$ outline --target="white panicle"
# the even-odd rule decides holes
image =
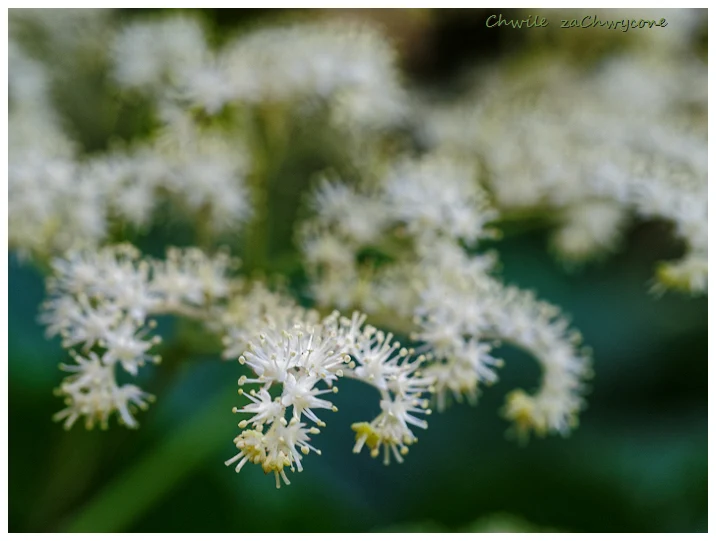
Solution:
[[[578,421],[591,372],[591,354],[558,308],[500,280],[498,256],[484,242],[498,239],[497,220],[552,225],[551,247],[566,264],[580,264],[614,251],[630,218],[667,221],[685,249],[682,258],[659,264],[654,289],[678,288],[698,295],[707,293],[707,65],[689,51],[689,34],[700,18],[677,11],[669,38],[651,43],[660,32],[630,32],[620,53],[610,52],[598,62],[571,61],[569,55],[548,55],[513,65],[508,59],[480,72],[462,98],[448,104],[418,96],[403,85],[390,41],[369,26],[329,20],[250,29],[222,41],[190,15],[134,19],[114,30],[106,11],[15,11],[9,43],[8,240],[13,251],[52,266],[41,321],[72,352],[58,391],[67,406],[55,416],[67,429],[78,423],[106,428],[113,417],[126,427],[137,427],[136,413],[153,398],[124,379],[137,377],[148,363],[159,363],[156,315],[192,318],[217,339],[223,359],[238,359],[246,373],[237,380],[242,401],[235,456],[225,462],[238,472],[250,462],[273,474],[277,487],[289,483],[288,472],[302,472],[304,456],[319,452],[312,440],[334,417],[338,381],[348,377],[371,385],[379,399],[374,420],[353,423],[354,450],[401,463],[434,405],[441,411],[454,401],[476,403],[483,387],[499,382],[501,344],[517,347],[534,356],[543,372],[535,392],[509,392],[503,412],[519,436],[569,433]],[[113,244],[122,234],[146,235],[164,213],[195,228],[197,246],[167,249],[165,258],[146,257],[130,244]],[[94,132],[64,133],[86,121],[63,96],[87,96],[89,81],[102,80],[108,92],[81,111],[107,111]],[[207,248],[246,232],[244,247],[252,278],[234,276],[237,263],[224,248],[210,255]],[[300,209],[297,201],[278,201],[301,191],[300,169],[326,163]],[[282,240],[305,209],[293,234],[305,268],[300,269]],[[140,133],[124,133],[132,125],[141,125]],[[301,283],[300,300],[289,289]],[[22,47],[28,36],[42,39]],[[254,278],[269,272],[265,283]]]
[[[57,418],[66,419],[65,427],[69,429],[79,416],[85,416],[89,429],[97,422],[105,428],[112,413],[116,413],[123,424],[132,428],[138,425],[132,414],[136,406],[145,409],[149,396],[133,385],[118,386],[115,377],[119,368],[132,377],[148,362],[159,363],[160,357],[150,352],[162,339],[152,334],[156,324],[149,316],[168,313],[201,318],[209,317],[206,304],[222,300],[229,295],[231,287],[226,273],[234,265],[225,253],[210,258],[196,248],[182,250],[170,248],[165,262],[142,257],[137,249],[127,243],[94,250],[75,251],[53,261],[53,274],[46,283],[50,295],[40,320],[47,325],[48,336],[60,334],[64,347],[81,347],[82,355],[72,353],[76,365],[63,365],[62,369],[73,373],[59,386],[59,393],[64,396],[68,407]]]
[[[420,392],[433,392],[439,410],[444,409],[450,400],[477,402],[480,386],[496,383],[503,361],[492,354],[495,343],[504,341],[532,353],[545,373],[538,394],[529,397],[520,391],[510,395],[506,413],[523,435],[532,430],[541,435],[550,432],[567,434],[583,405],[584,380],[590,376],[588,352],[579,348],[579,338],[554,307],[538,301],[529,293],[505,286],[491,275],[497,263],[492,253],[469,254],[465,248],[495,234],[490,227],[498,215],[477,180],[474,163],[436,152],[419,159],[404,159],[391,166],[370,189],[324,183],[311,201],[317,215],[305,226],[303,239],[318,304],[358,306],[413,333],[411,337],[422,344],[415,363],[398,362],[408,351],[390,343],[392,337],[367,325],[349,344],[360,349],[354,368],[344,372],[369,382],[383,393],[382,414],[374,421],[353,426],[359,434],[357,449],[367,445],[375,456],[384,445],[387,458],[406,451],[402,448],[414,438],[408,427],[413,419],[398,422],[401,404],[420,405]],[[574,216],[573,234],[583,235],[590,243],[608,244],[616,228],[611,224],[622,221],[622,209],[610,201],[585,203],[582,217]],[[387,262],[375,267],[359,263],[358,253],[368,247],[385,252]],[[339,258],[313,248],[320,240],[336,254],[348,251]],[[371,209],[383,207],[385,216],[376,228]],[[374,203],[347,208],[370,192]],[[362,227],[375,227],[369,236],[350,234]],[[422,363],[421,376],[403,377],[417,368]],[[604,226],[603,217],[609,216],[610,225]],[[348,222],[338,219],[350,214]],[[403,401],[394,401],[393,392]]]
[[[281,481],[289,485],[285,469],[302,471],[301,455],[319,451],[309,444],[309,434],[317,434],[326,423],[319,415],[320,410],[338,411],[329,397],[338,391],[335,383],[339,377],[350,377],[375,386],[380,393],[382,414],[372,423],[357,423],[352,426],[357,433],[356,453],[366,443],[375,450],[382,445],[387,449],[393,448],[400,462],[409,444],[417,440],[408,425],[424,428],[428,425],[414,414],[426,413],[426,402],[418,398],[430,388],[431,380],[420,376],[418,369],[425,357],[409,361],[410,352],[396,343],[391,343],[392,337],[363,324],[366,317],[355,312],[350,320],[335,312],[317,324],[296,322],[291,325],[279,325],[269,317],[269,323],[258,336],[249,342],[246,352],[239,358],[240,363],[250,367],[255,377],[242,376],[239,380],[239,394],[247,397],[250,403],[241,408],[234,408],[235,412],[250,415],[238,424],[243,431],[234,441],[239,453],[225,463],[231,465],[238,461],[237,472],[248,462],[261,465],[265,473],[274,472],[278,488]],[[246,384],[259,386],[245,393]],[[363,434],[371,433],[369,441]],[[308,422],[317,426],[310,428]]]

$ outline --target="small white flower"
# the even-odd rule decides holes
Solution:
[[[320,378],[313,376],[297,376],[292,373],[287,376],[283,384],[281,403],[284,407],[292,406],[293,410],[293,417],[300,420],[302,415],[304,415],[319,426],[326,426],[312,410],[317,408],[324,409],[336,410],[335,406],[329,401],[317,397],[327,393],[334,393],[337,389],[336,387],[325,389],[319,389],[315,387]]]
[[[139,367],[143,366],[147,361],[154,362],[158,361],[158,357],[148,354],[148,350],[161,341],[159,337],[155,336],[147,340],[145,337],[149,329],[138,329],[131,320],[126,319],[115,328],[106,333],[99,344],[106,349],[102,359],[105,364],[110,365],[119,362],[126,371],[133,376],[137,374]]]
[[[384,179],[386,194],[390,208],[395,217],[407,223],[409,229],[416,234],[425,229],[442,233],[452,238],[472,243],[487,235],[486,225],[495,219],[497,214],[488,204],[486,195],[477,182],[475,169],[472,163],[437,154],[415,161],[405,161],[394,166]]]
[[[62,314],[55,312],[52,316],[69,316],[63,323],[56,321],[55,326],[62,326],[61,334],[63,338],[63,346],[67,347],[82,344],[86,349],[101,341],[111,333],[118,323],[121,317],[121,311],[116,307],[108,303],[100,303],[93,307],[85,295],[81,295],[75,302],[76,310],[68,314]]]
[[[417,439],[408,425],[416,426],[420,428],[427,428],[426,421],[415,416],[417,413],[429,414],[430,410],[426,409],[426,403],[414,397],[409,396],[390,400],[381,400],[381,413],[372,423],[355,423],[352,427],[356,434],[356,443],[353,451],[358,454],[366,443],[371,450],[371,456],[378,457],[381,445],[384,450],[384,462],[387,466],[390,462],[391,451],[397,462],[402,463],[403,457],[408,451],[407,445],[414,443]]]
[[[72,373],[60,386],[59,392],[66,397],[66,408],[55,415],[54,419],[59,421],[64,419],[64,427],[69,430],[79,417],[85,417],[85,425],[90,430],[98,422],[102,428],[107,428],[109,417],[115,412],[125,425],[132,428],[138,426],[132,411],[137,408],[145,409],[152,397],[134,385],[117,386],[114,373],[114,367],[105,365],[94,352],[90,352],[89,358],[74,355],[75,365],[62,365],[63,369]]]
[[[312,196],[311,205],[316,212],[321,223],[327,225],[333,226],[337,233],[343,237],[354,240],[361,244],[369,243],[377,238],[388,221],[388,211],[378,198],[360,194],[346,184],[323,178]]]
[[[253,390],[246,395],[241,388],[240,393],[248,398],[252,402],[240,409],[234,407],[234,412],[241,413],[254,414],[251,418],[244,420],[239,423],[239,428],[244,428],[250,424],[256,427],[266,424],[270,424],[280,418],[283,418],[284,408],[281,403],[281,399],[274,399],[266,389],[260,389],[258,393]],[[243,377],[239,380],[239,385],[250,382],[247,378]]]
[[[479,379],[473,367],[468,364],[460,362],[454,359],[450,359],[445,362],[430,364],[425,370],[426,375],[434,381],[434,388],[436,403],[438,411],[444,411],[448,404],[449,399],[452,398],[458,402],[462,402],[463,396],[467,398],[468,404],[477,404]]]
[[[314,428],[309,428],[303,423],[299,422],[294,418],[287,424],[279,423],[270,430],[266,435],[267,448],[273,446],[281,449],[284,454],[288,457],[292,471],[294,462],[299,473],[303,470],[301,459],[301,454],[306,455],[311,451],[313,451],[320,456],[321,452],[309,443],[310,439],[309,434],[318,434],[318,429]],[[270,450],[267,455],[271,455]],[[288,485],[288,480],[284,479]]]

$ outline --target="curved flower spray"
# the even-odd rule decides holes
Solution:
[[[496,252],[484,250],[484,241],[498,238],[500,221],[545,211],[555,218],[554,248],[565,259],[580,262],[613,249],[630,214],[669,219],[688,249],[681,261],[664,263],[656,273],[661,285],[706,294],[705,130],[685,117],[706,104],[699,85],[674,87],[673,80],[701,80],[706,71],[697,63],[666,62],[654,71],[647,51],[630,51],[591,74],[557,60],[518,75],[506,68],[482,75],[475,91],[454,105],[429,100],[402,84],[395,52],[381,34],[370,27],[334,21],[261,28],[236,36],[217,49],[210,46],[198,19],[186,15],[133,22],[118,30],[109,47],[90,32],[50,43],[58,52],[92,47],[106,61],[110,84],[148,106],[153,123],[146,134],[90,154],[67,135],[52,100],[53,68],[32,57],[12,35],[10,43],[9,242],[20,254],[51,267],[42,319],[49,336],[59,335],[73,360],[60,367],[69,374],[57,389],[66,406],[55,416],[67,429],[78,423],[106,428],[113,416],[126,427],[137,427],[136,414],[155,398],[129,381],[148,363],[159,363],[156,317],[167,314],[200,321],[207,334],[220,338],[222,358],[238,361],[252,371],[238,380],[241,399],[235,455],[225,462],[238,472],[250,462],[289,485],[288,471],[302,471],[305,455],[320,454],[319,435],[330,424],[342,378],[357,379],[378,390],[380,413],[372,420],[354,422],[354,451],[401,463],[434,406],[440,412],[453,401],[476,403],[481,386],[496,383],[502,364],[494,348],[504,342],[531,353],[543,371],[537,392],[510,391],[503,412],[519,436],[569,433],[577,424],[591,370],[590,352],[558,308],[498,278]],[[273,162],[286,155],[292,128],[319,125],[340,149],[334,168],[316,179],[295,227],[295,240],[308,281],[308,309],[256,273],[241,274],[230,249],[217,251],[218,244],[246,236],[256,245],[266,238],[268,176]],[[147,256],[120,238],[127,227],[143,232],[166,210],[189,221],[197,232],[195,247],[169,248],[162,259]],[[644,87],[653,89],[642,104],[640,94],[624,94],[621,108],[612,109],[615,89]],[[106,19],[86,14],[62,23],[109,29]],[[249,252],[241,256],[260,271],[262,259]]]

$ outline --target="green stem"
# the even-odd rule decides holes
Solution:
[[[265,131],[259,115],[255,115],[251,130],[254,135],[251,141],[252,169],[249,180],[252,201],[253,217],[247,229],[244,266],[247,271],[262,269],[265,265],[267,236],[266,229],[268,210],[267,186],[270,166],[270,160],[268,144]]]
[[[270,234],[270,202],[272,195],[272,185],[282,162],[285,158],[288,139],[285,110],[275,105],[266,105],[256,109],[253,113],[251,152],[254,162],[250,182],[254,212],[254,217],[248,229],[245,267],[248,272],[266,272],[268,265]]]

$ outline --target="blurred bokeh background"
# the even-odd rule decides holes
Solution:
[[[50,419],[62,402],[50,392],[62,378],[57,366],[67,358],[58,340],[46,340],[36,317],[44,295],[43,273],[31,263],[9,253],[9,526],[11,531],[565,531],[707,531],[707,300],[671,293],[658,297],[647,291],[656,263],[684,252],[666,223],[634,221],[618,253],[575,272],[567,272],[548,250],[548,232],[540,227],[510,231],[497,243],[505,281],[533,290],[568,313],[594,352],[594,378],[579,428],[570,438],[549,437],[523,446],[504,437],[507,424],[497,415],[507,390],[535,385],[540,371],[529,357],[504,347],[505,364],[499,384],[484,391],[476,408],[459,404],[432,418],[404,464],[385,467],[367,455],[352,455],[351,422],[367,417],[360,383],[342,385],[339,411],[316,441],[324,455],[307,457],[305,471],[280,490],[257,468],[245,468],[238,476],[222,462],[234,454],[236,380],[242,373],[237,362],[222,362],[217,355],[190,355],[193,327],[174,320],[159,321],[165,327],[164,364],[141,372],[141,384],[160,398],[140,419],[141,430],[133,431],[117,426],[88,432],[77,426],[68,433]],[[400,50],[402,67],[413,83],[446,90],[455,86],[463,67],[496,60],[535,44],[527,30],[485,28],[489,10],[380,10],[343,13],[379,22]],[[270,10],[203,10],[202,15],[217,34],[279,19],[323,17],[325,12],[274,12]],[[103,147],[106,133],[92,126],[93,111],[83,108],[81,91],[62,102],[85,147]],[[161,253],[168,242],[181,243],[182,225],[169,224],[132,239],[147,253]],[[294,213],[290,198],[277,198],[272,207],[277,254],[291,243],[290,229],[280,218]],[[298,190],[320,163],[304,158],[276,173],[285,187]],[[130,10],[116,13],[117,21],[146,15]],[[298,290],[304,278],[298,269],[289,278]]]

